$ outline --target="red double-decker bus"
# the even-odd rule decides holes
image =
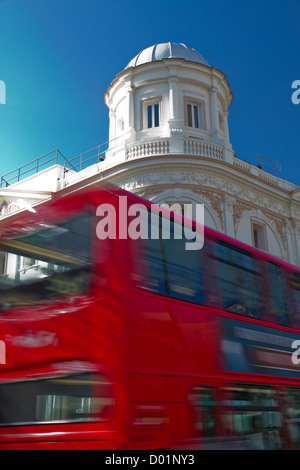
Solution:
[[[0,256],[0,449],[205,449],[209,448],[266,449],[300,448],[300,341],[299,333],[300,311],[300,270],[209,229],[205,229],[204,247],[200,250],[186,249],[186,238],[174,236],[176,227],[182,226],[181,216],[172,214],[169,237],[164,236],[163,222],[171,215],[162,209],[154,218],[150,203],[120,189],[98,185],[35,206],[33,210],[9,217],[1,223]],[[130,210],[135,204],[143,205],[147,211],[148,236],[128,236],[126,230],[135,219]],[[120,209],[120,199],[126,201],[127,213]],[[193,225],[190,230],[201,230]]]

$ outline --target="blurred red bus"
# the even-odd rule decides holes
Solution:
[[[137,203],[151,209],[150,203],[120,189],[97,185],[86,190],[75,192],[35,206],[35,212],[21,212],[2,221],[0,247],[0,336],[2,356],[0,360],[0,449],[186,449],[229,448],[280,449],[300,447],[300,367],[298,363],[300,308],[300,273],[298,269],[209,229],[205,229],[205,241],[202,250],[186,250],[185,240],[172,238],[173,228],[182,222],[175,214],[171,221],[171,239],[160,237],[134,240],[123,235],[114,239],[99,239],[99,205],[107,204],[115,210],[116,232],[132,219],[119,211],[119,198],[126,197],[128,208]],[[165,212],[155,219],[158,225],[169,215]]]

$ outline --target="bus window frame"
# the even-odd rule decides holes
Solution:
[[[260,291],[260,286],[257,277],[261,275],[260,267],[257,261],[257,258],[253,252],[245,249],[239,246],[229,242],[221,238],[215,238],[215,247],[213,257],[215,261],[216,270],[215,275],[218,280],[218,283],[220,295],[220,306],[221,310],[227,314],[232,314],[236,316],[236,317],[250,319],[257,321],[263,321],[263,314],[262,301]],[[243,270],[252,274],[256,275],[256,282],[259,294],[258,299],[260,307],[261,315],[259,316],[248,313],[240,313],[228,310],[225,306],[224,301],[222,283],[220,272],[220,263],[222,260],[217,252],[217,246],[219,243],[229,249],[233,249],[234,251],[239,252],[243,255],[249,256],[253,260],[255,272],[247,268]],[[229,262],[225,262],[225,264],[228,264],[239,269],[241,265],[236,265]]]
[[[34,213],[32,218],[25,219],[21,229],[30,229],[32,234],[43,223],[51,225],[59,225],[69,220],[75,219],[86,214],[90,216],[90,221],[89,259],[89,263],[86,267],[88,270],[88,278],[86,286],[83,292],[79,293],[66,293],[62,292],[56,294],[52,297],[40,299],[29,304],[21,304],[5,309],[0,310],[0,315],[17,315],[26,312],[30,313],[31,308],[42,310],[49,307],[49,303],[54,306],[67,303],[74,297],[81,299],[93,296],[97,291],[97,287],[94,279],[97,278],[99,262],[99,250],[95,249],[98,241],[96,238],[96,221],[94,205],[83,200],[80,204],[66,209],[64,207],[58,214],[53,207],[47,208],[43,212],[41,217],[40,213],[36,219]],[[18,233],[19,223],[17,226],[13,226],[7,230],[4,236],[0,238],[0,250],[2,246],[2,239],[13,239]],[[96,257],[93,255],[96,253]]]

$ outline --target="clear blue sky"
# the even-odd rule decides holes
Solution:
[[[0,0],[0,79],[6,83],[6,105],[0,105],[0,176],[57,147],[67,157],[75,156],[108,140],[108,110],[104,102],[104,94],[115,77],[140,50],[159,42],[181,42],[199,51],[209,63],[225,73],[233,93],[233,102],[229,109],[229,125],[231,141],[237,156],[256,164],[256,152],[282,163],[282,177],[300,185],[300,105],[291,104],[292,82],[300,79],[300,0],[188,0],[184,1],[156,0],[149,2],[116,0],[108,2],[97,0]]]

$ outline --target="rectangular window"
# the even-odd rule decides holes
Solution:
[[[2,383],[0,386],[0,425],[16,425],[34,423],[48,423],[60,421],[85,421],[93,419],[108,419],[107,409],[114,405],[113,392],[111,386],[106,379],[100,375],[87,374],[68,376],[38,380],[19,381],[14,383]]]
[[[155,127],[159,127],[159,105],[158,103],[154,105],[154,125]]]
[[[2,252],[0,252],[0,276],[2,276],[6,274],[6,253]]]
[[[147,126],[148,128],[159,127],[159,103],[153,103],[155,104],[148,105],[147,108]]]
[[[254,245],[257,249],[259,246],[259,241],[258,232],[257,228],[253,228]]]
[[[227,387],[215,388],[199,385],[192,388],[189,398],[194,418],[194,429],[195,443],[200,437],[200,448],[214,450],[245,449],[261,450],[282,449],[281,432],[283,425],[278,393],[269,387],[253,384],[237,383]],[[299,428],[295,425],[295,434],[299,432]]]
[[[199,107],[197,106],[193,106],[194,116],[194,125],[193,127],[199,128]]]
[[[175,222],[156,213],[154,215],[149,213],[149,234],[147,240],[142,240],[140,244],[139,263],[134,274],[138,286],[163,295],[168,295],[174,298],[202,304],[204,303],[204,294],[202,264],[202,250],[198,251],[186,250],[186,242],[192,239],[187,240],[184,235],[184,231],[181,223]],[[175,238],[179,236],[182,238]]]
[[[270,262],[268,265],[269,276],[270,282],[274,313],[276,320],[279,324],[287,326],[289,325],[288,304],[286,294],[286,284],[283,272],[280,266]]]
[[[296,328],[300,328],[300,274],[290,271],[284,271],[286,276],[286,280],[287,290],[286,294],[287,302],[287,306],[289,314],[290,326]]]
[[[288,388],[287,393],[288,402],[287,411],[287,420],[290,433],[291,439],[295,446],[298,451],[300,448],[300,392],[298,388]]]
[[[252,222],[252,233],[253,245],[254,247],[264,251],[268,250],[267,249],[266,242],[266,238],[265,227],[262,225]]]
[[[161,226],[159,217],[151,217],[151,213],[149,210],[148,215],[148,240],[141,240],[139,244],[138,258],[138,262],[134,270],[133,276],[135,279],[138,286],[155,293],[166,295],[166,280],[165,265],[163,257],[162,241],[161,236]]]
[[[279,430],[281,425],[280,409],[276,397],[275,391],[269,388],[251,385],[240,384],[225,391],[231,395],[231,403],[234,434],[239,438],[244,438],[246,441],[246,446],[258,450],[281,449],[281,443]],[[227,410],[224,406],[224,412]]]
[[[218,261],[219,271],[223,301],[223,305],[226,310],[235,313],[246,315],[257,318],[261,318],[261,306],[259,294],[259,275],[256,270],[255,261],[251,254],[235,248],[220,241],[217,244],[217,250],[216,257]]]
[[[153,121],[152,116],[153,112],[153,108],[152,105],[147,107],[147,112],[148,126],[146,127],[151,128],[153,127],[152,123]]]
[[[192,390],[190,398],[194,411],[195,418],[194,423],[196,434],[203,438],[212,438],[217,436],[217,431],[215,411],[216,405],[214,398],[213,389],[209,387],[205,386],[195,386]]]
[[[6,254],[7,260],[6,276],[0,277],[0,309],[8,309],[19,306],[33,304],[48,298],[52,298],[59,295],[82,294],[87,288],[89,277],[90,264],[91,214],[84,214],[57,224],[42,224],[34,230],[30,229],[21,235],[0,240],[1,252]]]
[[[202,105],[200,104],[188,103],[187,106],[187,124],[189,127],[198,128],[203,128],[203,124]]]
[[[293,277],[293,281],[292,286],[294,290],[296,299],[296,305],[298,316],[299,318],[300,316],[300,274],[294,273]]]
[[[171,221],[170,232],[170,239],[163,240],[164,252],[166,261],[169,295],[172,297],[200,304],[204,304],[203,268],[202,270],[202,250],[186,250],[186,242],[188,241],[185,237],[184,230],[180,222]],[[182,238],[176,240],[175,230]]]

